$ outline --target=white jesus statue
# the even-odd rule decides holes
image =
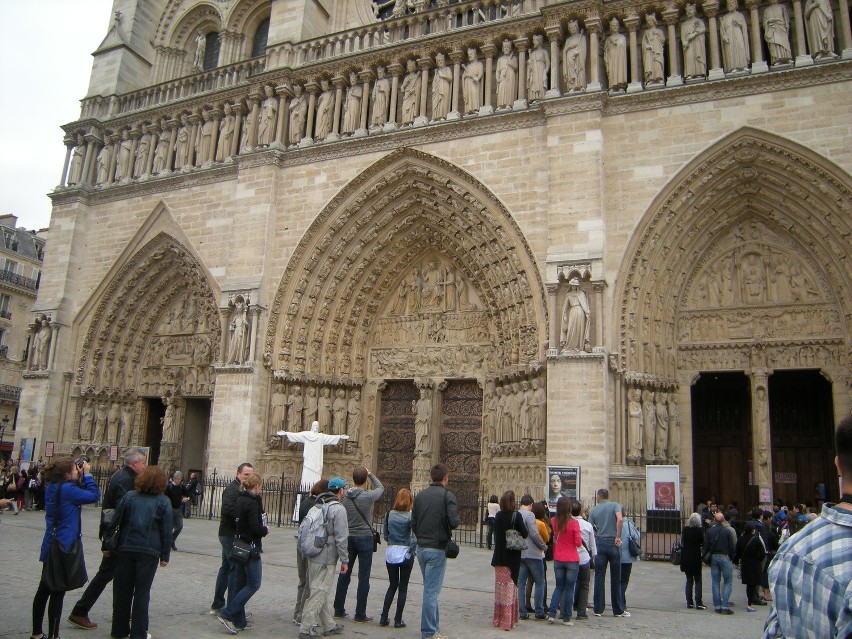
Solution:
[[[299,432],[277,431],[277,437],[286,437],[291,443],[300,443],[304,444],[303,457],[303,467],[301,477],[301,488],[309,490],[322,476],[324,452],[324,446],[335,445],[341,440],[349,440],[349,435],[330,435],[319,432],[319,421],[312,421],[311,430]]]

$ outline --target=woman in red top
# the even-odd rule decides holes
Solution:
[[[575,587],[579,570],[579,555],[577,549],[582,543],[579,524],[571,515],[571,500],[561,496],[556,505],[556,516],[550,520],[554,538],[554,556],[553,567],[556,580],[556,584],[551,601],[548,622],[555,623],[557,611],[561,606],[563,625],[571,626],[575,623],[571,620]]]

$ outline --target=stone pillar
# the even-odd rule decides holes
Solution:
[[[551,320],[549,328],[549,345],[547,353],[548,356],[554,356],[558,354],[559,347],[559,336],[560,316],[558,312],[557,299],[557,293],[559,288],[559,284],[547,284],[546,288],[548,296],[549,309]]]
[[[114,182],[117,170],[117,163],[118,149],[121,138],[119,134],[115,134],[104,139],[104,146],[112,146],[108,153],[109,161],[109,169],[107,175],[107,179],[103,186],[108,186]]]
[[[286,85],[280,85],[275,88],[275,92],[279,99],[278,119],[276,128],[275,143],[276,148],[286,148],[288,139],[289,117],[289,100],[291,96],[289,89]]]
[[[344,77],[339,75],[334,77],[332,81],[335,88],[335,101],[332,130],[326,138],[327,141],[332,141],[340,139],[340,125],[342,110],[345,81]]]
[[[94,174],[96,162],[96,151],[95,153],[96,144],[101,141],[93,134],[88,134],[85,138],[87,144],[83,170],[81,176],[81,183],[92,185],[94,182]]]
[[[421,71],[421,94],[419,115],[413,123],[415,127],[424,125],[428,123],[427,108],[427,104],[429,93],[429,71],[432,66],[432,60],[427,57],[416,60]]]
[[[367,125],[367,120],[371,94],[370,91],[370,84],[373,77],[373,73],[370,69],[359,72],[359,78],[363,83],[363,96],[361,105],[361,109],[359,127],[355,132],[353,137],[363,136],[367,135],[368,130]]]
[[[261,311],[261,307],[255,304],[249,307],[248,311],[251,321],[251,330],[249,346],[248,362],[254,362],[255,360],[256,346],[259,333],[259,318]]]
[[[66,186],[66,179],[74,146],[75,144],[73,138],[66,137],[63,142],[66,146],[66,154],[58,187],[62,187]]]
[[[852,26],[850,26],[850,16],[848,0],[839,0],[840,27],[840,37],[842,50],[841,55],[841,59],[852,59]]]
[[[196,111],[189,115],[188,121],[191,125],[190,132],[189,146],[187,154],[187,160],[186,167],[194,167],[196,162],[196,152],[200,131],[201,116],[199,112]]]
[[[208,156],[202,159],[203,164],[209,164],[215,162],[216,152],[218,144],[218,140],[220,120],[224,112],[215,107],[207,111],[207,116],[213,123],[213,127]]]
[[[593,290],[595,294],[594,306],[595,310],[589,321],[593,321],[595,340],[592,344],[593,349],[598,346],[602,346],[604,342],[603,337],[604,298],[605,282],[595,282],[593,285]]]
[[[480,47],[485,60],[485,88],[483,105],[479,111],[479,115],[488,115],[493,114],[494,110],[492,102],[493,85],[494,79],[493,62],[496,52],[496,48],[493,43],[489,42]]]
[[[169,125],[171,128],[171,132],[166,165],[164,172],[166,172],[174,170],[174,159],[176,140],[177,134],[176,136],[178,121],[176,118],[169,121]]]
[[[717,0],[708,0],[702,4],[703,11],[708,21],[708,37],[710,48],[710,68],[708,72],[708,80],[714,80],[722,79],[726,76],[721,65],[719,42],[717,15],[719,5]]]
[[[226,364],[228,360],[228,339],[230,332],[231,309],[227,307],[219,309],[220,315],[220,324],[222,328],[222,334],[220,340],[219,360],[217,364]]]
[[[460,119],[461,115],[459,107],[461,88],[461,72],[460,68],[461,62],[464,58],[464,54],[460,51],[454,50],[449,55],[450,59],[453,64],[453,81],[451,99],[451,106],[446,119],[448,120],[455,120]]]
[[[232,158],[237,156],[239,148],[239,144],[243,119],[242,117],[245,111],[244,106],[240,103],[235,103],[232,108],[232,111],[235,118],[234,129],[232,140],[230,155]]]
[[[806,45],[805,24],[802,8],[801,0],[793,0],[794,19],[796,48],[795,59],[795,66],[809,66],[814,64],[813,58],[807,53]],[[842,4],[848,0],[841,0]]]
[[[751,70],[751,74],[768,72],[768,66],[763,57],[761,30],[761,24],[759,12],[760,0],[746,0],[746,5],[750,12],[750,21],[751,59],[752,57]]]
[[[643,89],[639,67],[639,52],[637,40],[637,34],[640,21],[639,15],[631,14],[624,18],[624,23],[628,29],[629,41],[630,79],[627,89],[627,93],[637,92]]]
[[[141,131],[139,127],[135,127],[129,131],[129,136],[131,140],[131,150],[127,161],[128,165],[124,169],[124,177],[126,180],[130,180],[134,178],[133,172],[136,156],[138,149],[139,140],[141,136]]]
[[[518,98],[513,105],[514,110],[524,109],[528,107],[527,96],[527,87],[526,54],[529,44],[527,38],[520,38],[514,41],[514,45],[518,51]]]
[[[683,80],[680,69],[679,60],[680,45],[678,39],[676,28],[678,21],[678,10],[676,6],[671,6],[663,10],[662,14],[664,21],[667,26],[668,46],[669,75],[666,80],[666,86],[678,86],[683,84]]]
[[[561,93],[559,88],[560,78],[560,73],[559,73],[561,58],[559,47],[559,43],[562,36],[561,26],[558,25],[546,27],[546,33],[550,46],[550,87],[545,94],[545,98],[553,98],[560,97]]]
[[[773,497],[772,493],[773,483],[772,478],[771,437],[768,389],[768,376],[771,371],[764,369],[754,369],[751,374],[752,412],[752,451],[754,482],[758,487],[759,491],[769,491],[769,500],[760,502],[764,504],[771,504]]]
[[[392,81],[390,100],[390,107],[387,121],[383,128],[386,133],[397,129],[398,98],[399,86],[399,79],[403,69],[401,63],[395,62],[387,66],[387,72],[391,75]]]
[[[313,141],[317,96],[319,92],[320,88],[316,81],[312,80],[304,85],[309,95],[309,101],[308,105],[306,129],[304,141]]]
[[[601,32],[601,20],[597,15],[584,20],[584,23],[589,33],[590,38],[588,62],[590,71],[589,81],[585,91],[600,91],[602,88],[600,81],[600,54],[599,35]]]

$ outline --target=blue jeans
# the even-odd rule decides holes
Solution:
[[[732,580],[733,572],[731,559],[727,555],[713,554],[711,558],[711,574],[712,594],[714,606],[716,610],[729,608],[729,602],[733,586]],[[722,579],[724,582],[724,591],[720,593],[720,589]]]
[[[553,564],[555,576],[555,588],[551,599],[549,616],[555,618],[557,615],[557,609],[561,607],[563,621],[568,621],[571,619],[573,607],[576,584],[579,572],[579,562],[564,562],[554,560]]]
[[[595,560],[595,583],[593,599],[595,614],[602,614],[606,606],[605,591],[605,581],[607,568],[609,564],[610,574],[610,595],[612,603],[613,615],[621,615],[624,611],[623,602],[621,596],[621,549],[615,545],[614,541],[597,538],[597,554]]]
[[[354,618],[357,620],[366,618],[366,612],[367,602],[370,586],[369,582],[374,551],[374,544],[372,535],[368,536],[348,537],[349,567],[346,573],[339,574],[333,606],[335,615],[343,615],[345,611],[346,597],[356,560],[358,564],[358,583],[356,605]]]
[[[220,610],[226,606],[226,593],[228,586],[229,578],[232,566],[230,561],[228,555],[233,545],[234,537],[225,535],[219,537],[220,544],[222,549],[221,564],[217,576],[215,585],[214,598],[210,608]]]
[[[528,614],[526,610],[526,587],[528,575],[532,577],[534,584],[534,593],[533,597],[535,614],[540,617],[544,614],[544,564],[542,559],[538,559],[522,558],[520,568],[518,580],[518,585],[520,608],[520,618],[527,618]]]
[[[417,551],[417,556],[423,579],[423,600],[421,610],[421,639],[431,637],[439,631],[439,617],[438,598],[441,590],[447,562],[445,553],[443,549],[426,548],[418,546]]]
[[[245,604],[260,589],[262,574],[262,563],[260,557],[250,559],[245,566],[235,563],[231,581],[229,585],[229,600],[227,606],[220,611],[220,617],[232,621],[237,628],[246,628]]]

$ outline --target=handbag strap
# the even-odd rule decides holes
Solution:
[[[442,514],[442,518],[448,534],[448,541],[452,539],[452,530],[449,525],[449,522],[447,517],[448,491],[445,486],[442,486],[444,490],[444,495],[443,504],[444,506]]]
[[[347,498],[352,503],[356,510],[370,530],[372,531],[374,530],[372,525],[367,519],[359,508],[355,499],[347,496]]]
[[[53,515],[52,524],[51,524],[54,537],[56,536],[58,525],[58,518],[61,501],[61,493],[64,481],[59,483],[57,491],[57,499],[55,509]]]

